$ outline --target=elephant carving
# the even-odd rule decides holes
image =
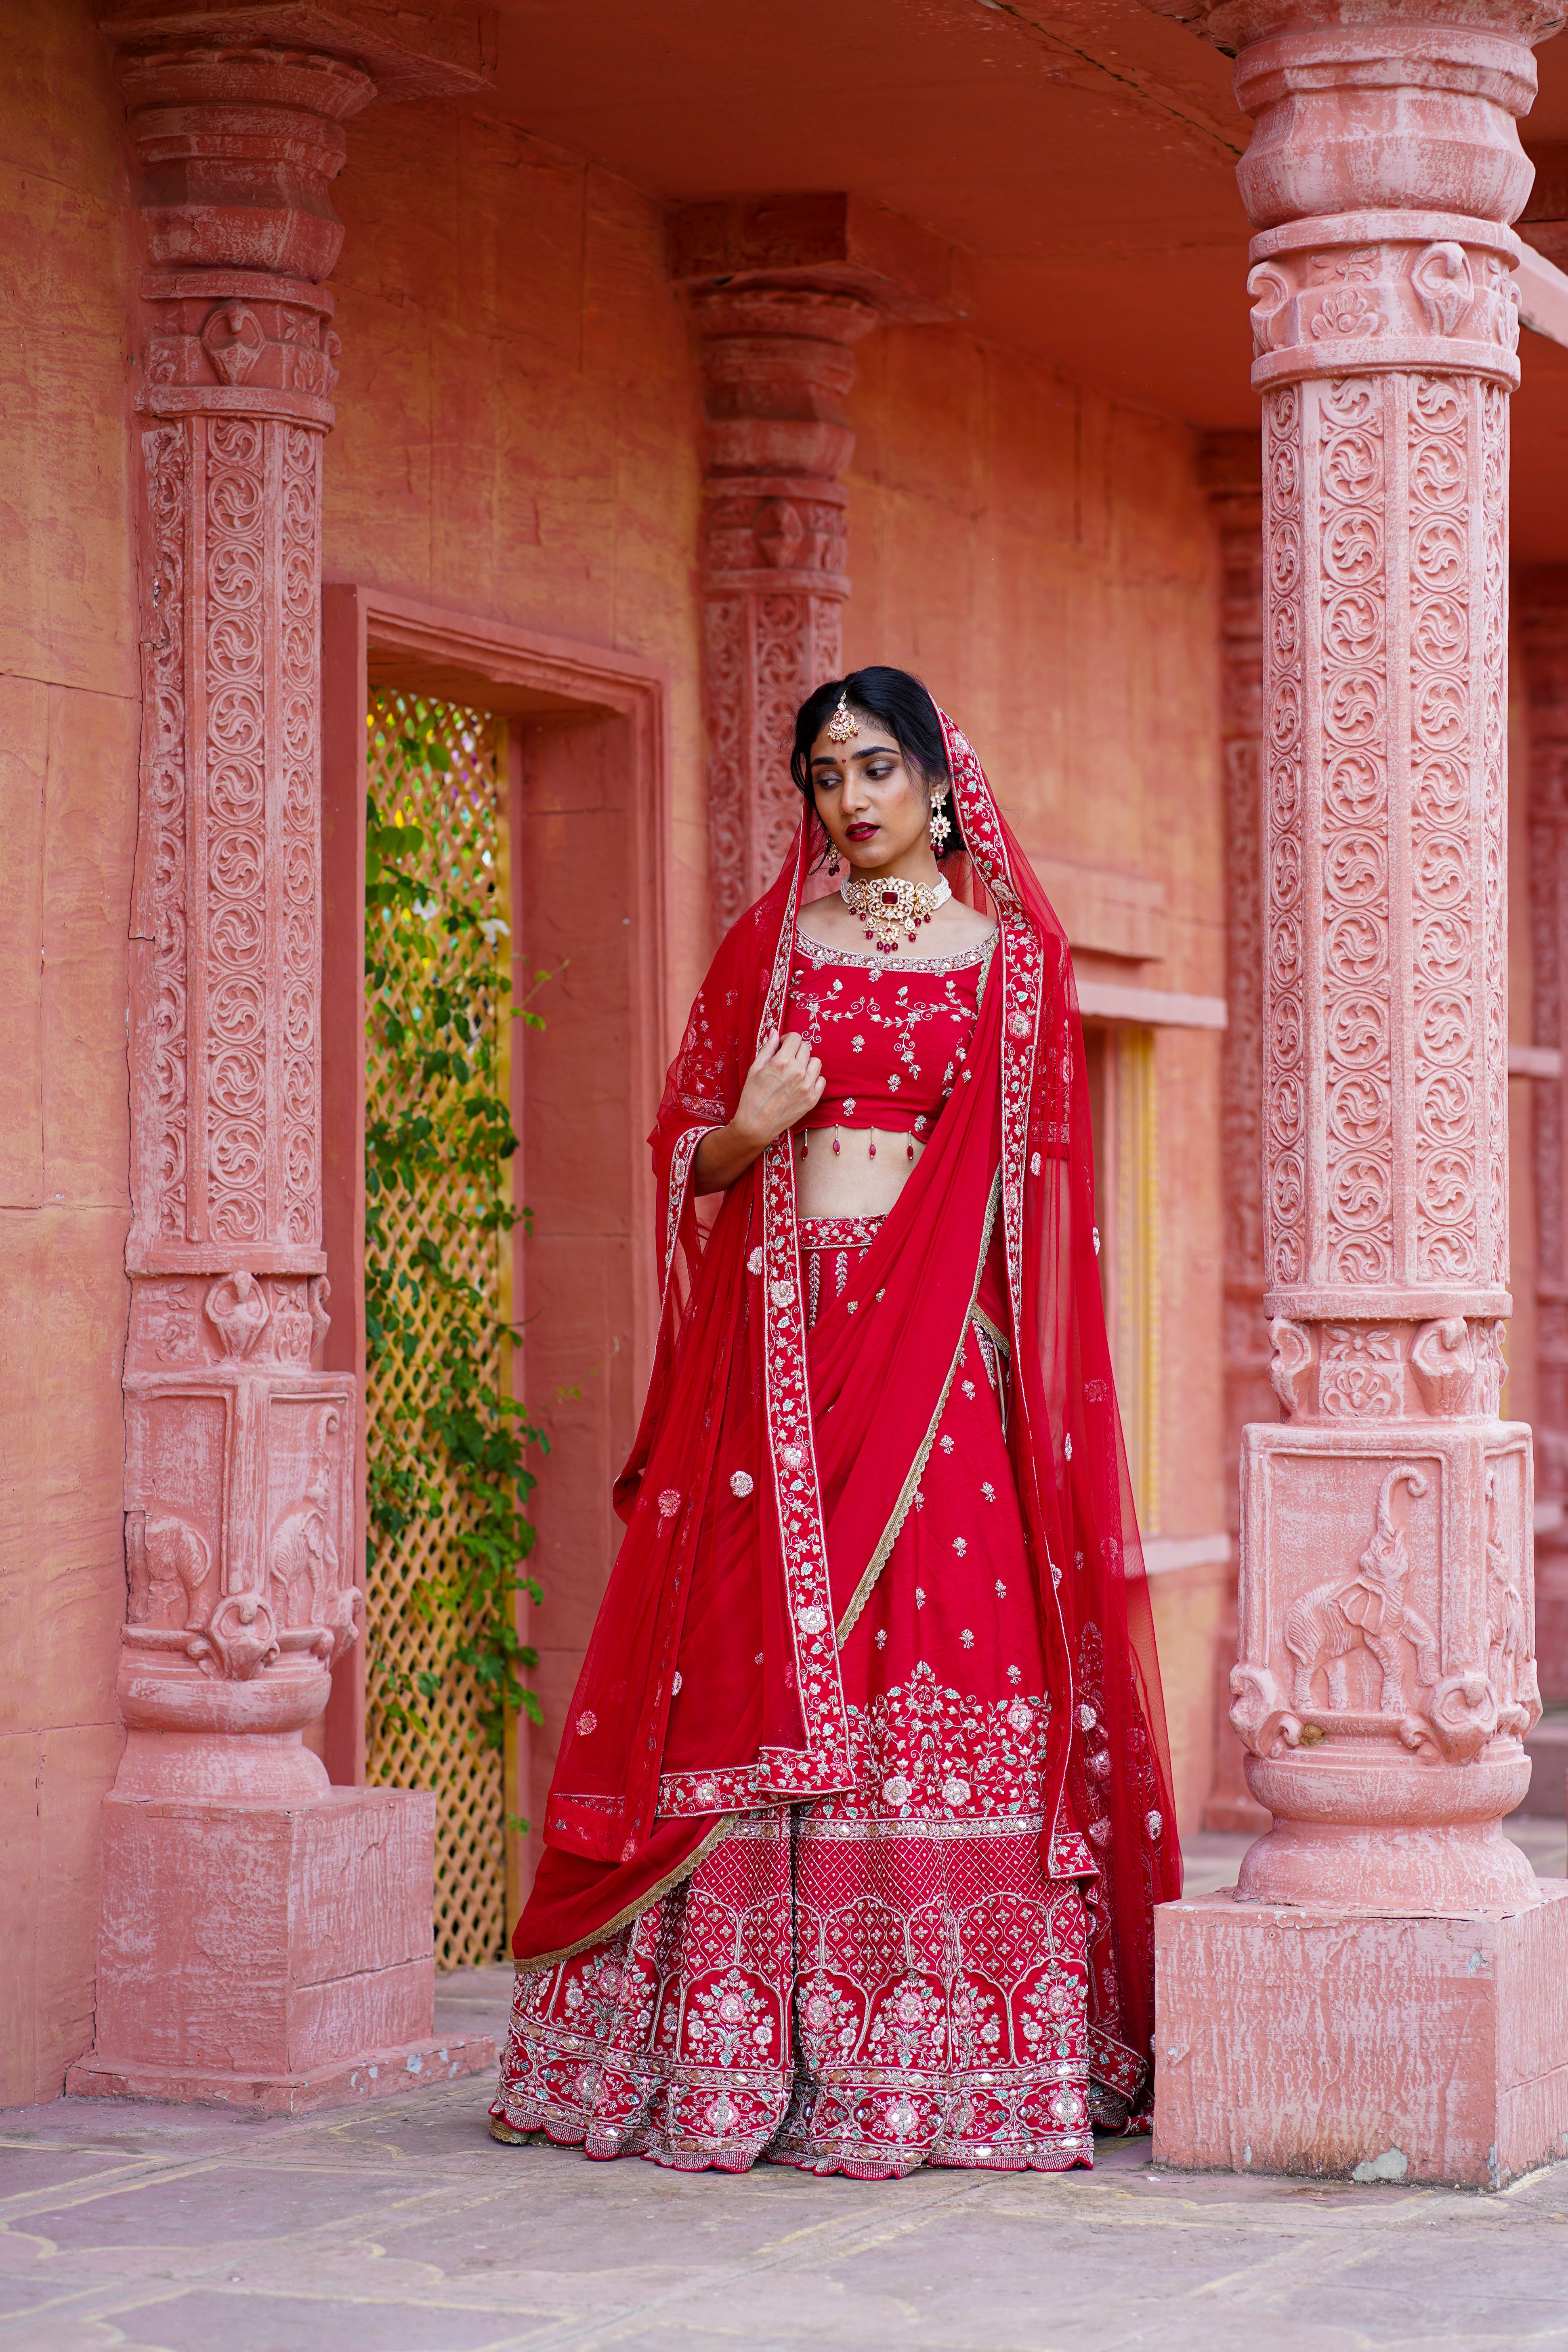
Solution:
[[[1381,1484],[1374,1531],[1351,1578],[1324,1583],[1296,1600],[1285,1617],[1284,1643],[1294,1662],[1291,1703],[1298,1715],[1312,1708],[1314,1679],[1323,1672],[1331,1710],[1349,1710],[1346,1661],[1359,1645],[1376,1659],[1382,1676],[1381,1704],[1384,1713],[1404,1717],[1408,1711],[1400,1643],[1408,1641],[1416,1653],[1418,1682],[1430,1689],[1440,1678],[1436,1634],[1424,1617],[1405,1601],[1410,1563],[1403,1528],[1394,1524],[1390,1505],[1394,1486],[1404,1482],[1415,1498],[1426,1493],[1429,1480],[1422,1471],[1408,1464],[1393,1466]]]

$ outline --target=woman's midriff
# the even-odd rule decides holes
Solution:
[[[832,1150],[832,1137],[826,1130],[798,1130],[794,1139],[797,1215],[803,1219],[881,1218],[892,1209],[925,1145],[906,1131],[855,1129],[843,1131],[838,1152]]]

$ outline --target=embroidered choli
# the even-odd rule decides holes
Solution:
[[[824,946],[797,929],[784,1027],[806,1038],[821,1063],[826,1089],[816,1108],[800,1124],[806,1128],[874,1129],[926,1138],[953,1088],[968,1077],[967,1058],[996,935],[952,957],[890,959]]]

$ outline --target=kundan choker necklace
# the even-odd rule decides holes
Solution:
[[[861,921],[868,940],[877,953],[890,954],[898,951],[900,932],[913,944],[921,924],[930,924],[934,912],[952,897],[947,879],[941,876],[933,886],[901,878],[862,880],[846,877],[839,885],[841,898]]]

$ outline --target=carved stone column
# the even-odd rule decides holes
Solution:
[[[721,931],[773,881],[798,821],[798,799],[787,773],[795,711],[815,686],[841,671],[841,610],[849,594],[846,472],[855,444],[843,407],[855,378],[854,345],[882,321],[929,325],[963,315],[965,258],[917,226],[852,196],[831,194],[713,202],[687,207],[671,221],[669,267],[700,333],[704,384],[704,502],[700,557],[704,620],[704,699],[710,747],[709,836],[716,927]]]
[[[1257,432],[1211,432],[1199,444],[1199,471],[1215,520],[1220,558],[1221,741],[1225,813],[1227,1027],[1224,1037],[1222,1114],[1225,1257],[1225,1428],[1231,1471],[1226,1482],[1227,1524],[1234,1537],[1239,1530],[1238,1463],[1244,1426],[1270,1410],[1269,1354],[1263,1317],[1262,1092],[1262,586],[1260,447]],[[1245,1787],[1241,1749],[1228,1721],[1229,1677],[1238,1624],[1233,1593],[1218,1637],[1215,1782],[1202,1816],[1206,1831],[1264,1831],[1269,1819]]]
[[[130,1032],[133,1219],[127,1255],[132,1297],[126,1363],[128,1612],[118,1681],[128,1745],[105,1814],[96,2043],[69,2088],[291,2106],[374,2090],[378,2052],[434,2066],[430,1937],[433,1801],[422,1792],[334,1790],[301,1735],[327,1704],[331,1665],[362,1630],[353,1549],[354,1381],[311,1368],[329,1320],[321,1226],[320,558],[322,452],[335,378],[329,275],[343,238],[327,192],[345,156],[343,123],[376,93],[353,59],[305,51],[173,46],[124,53],[119,68],[142,188],[148,327],[141,394],[144,691]]]
[[[722,931],[768,887],[783,860],[800,814],[787,767],[795,709],[816,684],[840,672],[842,605],[848,595],[847,493],[841,479],[855,444],[842,407],[854,378],[853,344],[878,323],[878,310],[861,296],[829,286],[766,279],[691,290],[689,304],[701,337],[706,421],[701,565],[704,640],[704,693],[710,745],[709,836],[717,928]]]
[[[1487,2179],[1554,2154],[1568,2115],[1568,2067],[1560,2117],[1519,2097],[1522,2016],[1542,1952],[1568,1962],[1568,1898],[1549,1899],[1500,1825],[1529,1785],[1521,1739],[1539,1714],[1531,1618],[1530,1431],[1497,1420],[1507,1296],[1506,703],[1508,398],[1518,379],[1515,216],[1531,182],[1515,126],[1536,88],[1531,45],[1563,22],[1542,1],[1228,0],[1203,12],[1206,34],[1237,53],[1237,95],[1257,125],[1237,176],[1252,224],[1253,381],[1264,402],[1264,1296],[1285,1423],[1248,1426],[1244,1447],[1239,1657],[1231,1685],[1249,1787],[1276,1824],[1247,1854],[1233,1895],[1178,1906],[1162,1921],[1162,2052],[1191,2056],[1160,2091],[1156,2126],[1173,2160],[1348,2170],[1396,2144],[1411,2178]],[[1498,1912],[1485,1999],[1468,2007],[1443,1990],[1453,1935],[1442,1913]],[[1434,2072],[1466,2087],[1446,2102],[1430,2090]],[[1425,1940],[1410,1916],[1438,1916]]]
[[[1539,1419],[1534,1436],[1538,1498],[1557,1509],[1539,1515],[1549,1524],[1536,1538],[1540,1667],[1542,1687],[1548,1700],[1568,1699],[1568,568],[1527,572],[1518,583],[1530,728],[1529,817],[1530,901],[1533,983],[1531,1043],[1562,1057],[1556,1077],[1539,1077],[1531,1089],[1537,1230],[1537,1370]]]

